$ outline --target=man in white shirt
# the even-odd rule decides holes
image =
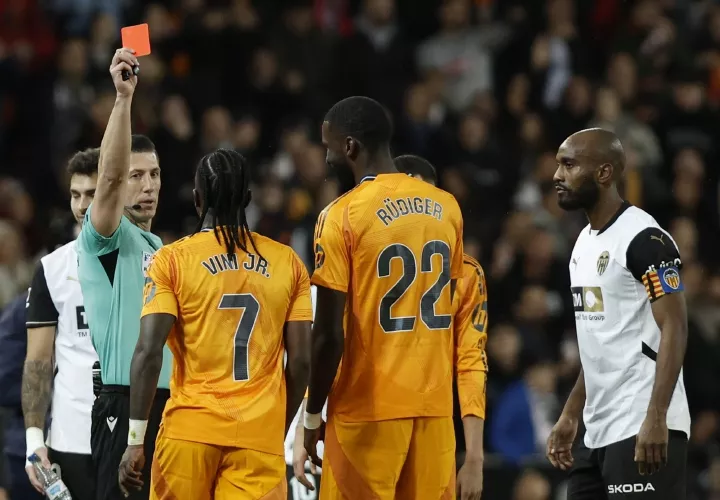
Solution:
[[[95,478],[90,449],[91,410],[94,398],[93,392],[92,369],[97,357],[90,338],[77,271],[77,256],[74,240],[42,258],[39,263],[28,292],[26,308],[26,324],[28,336],[27,352],[23,371],[22,404],[26,428],[27,455],[37,454],[46,468],[57,463],[61,475],[74,500],[95,500]],[[80,224],[94,196],[97,179],[99,149],[90,149],[75,154],[68,164],[70,180],[71,209],[76,221]],[[30,465],[26,470],[32,485],[42,493],[43,488]],[[43,430],[50,405],[52,419],[46,444]]]
[[[589,129],[573,134],[561,145],[557,154],[558,168],[554,178],[560,206],[567,210],[583,209],[590,223],[580,233],[570,260],[569,268],[582,370],[559,419],[548,440],[547,455],[554,466],[570,471],[568,500],[642,499],[684,500],[687,445],[690,428],[690,418],[682,375],[682,366],[687,342],[687,314],[680,271],[682,264],[676,244],[649,214],[621,199],[617,188],[626,162],[622,144],[613,133],[599,129]],[[586,428],[585,438],[574,459],[571,451],[581,411]]]

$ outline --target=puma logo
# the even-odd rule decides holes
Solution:
[[[665,244],[663,240],[664,236],[664,234],[660,234],[662,235],[659,237],[655,235],[650,235],[650,239],[652,240],[656,240],[659,241],[664,247],[664,243]]]

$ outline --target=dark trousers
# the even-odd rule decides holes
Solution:
[[[61,479],[68,488],[73,500],[95,500],[96,496],[96,491],[95,472],[91,455],[74,453],[59,452],[49,448],[48,455],[50,462],[59,466]]]
[[[641,476],[638,471],[638,465],[634,462],[635,436],[599,449],[589,449],[581,442],[574,454],[574,463],[570,473],[568,492],[568,500],[686,500],[686,470],[688,438],[684,432],[670,430],[669,436],[667,464],[654,474]]]
[[[92,456],[97,482],[97,500],[145,500],[149,499],[151,468],[156,439],[169,393],[168,389],[158,389],[152,406],[145,438],[145,466],[142,473],[144,485],[141,491],[132,490],[129,497],[124,497],[118,487],[118,468],[127,446],[129,419],[129,387],[123,386],[104,385],[93,406],[91,440]]]

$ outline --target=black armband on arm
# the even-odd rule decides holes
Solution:
[[[639,282],[643,284],[650,300],[652,302],[667,294],[683,291],[684,289],[680,274],[682,263],[677,247],[668,234],[656,227],[648,227],[637,234],[628,247],[626,258],[627,268]]]
[[[26,327],[33,328],[56,325],[58,321],[59,314],[52,299],[47,285],[44,268],[41,260],[37,265],[28,294],[26,309]]]

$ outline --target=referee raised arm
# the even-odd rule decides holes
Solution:
[[[618,500],[631,499],[684,500],[686,495],[685,470],[690,417],[682,375],[682,366],[687,340],[687,314],[680,271],[682,263],[677,247],[671,236],[647,213],[623,200],[616,186],[624,174],[625,156],[621,143],[611,131],[590,129],[575,133],[564,141],[557,153],[558,168],[554,177],[560,206],[567,210],[583,209],[589,221],[578,237],[569,262],[571,287],[582,368],[579,378],[548,441],[547,456],[556,467],[571,469],[568,500]],[[571,451],[581,411],[586,429],[584,441],[573,458]]]
[[[138,77],[133,74],[133,67],[139,64],[131,50],[119,48],[113,56],[110,71],[117,93],[115,104],[101,144],[97,187],[94,200],[88,210],[78,242],[78,269],[92,341],[101,365],[103,388],[94,404],[92,414],[91,447],[97,482],[97,500],[113,500],[125,498],[119,490],[117,476],[119,463],[127,444],[129,405],[130,363],[139,334],[145,273],[155,251],[162,246],[161,240],[150,232],[151,221],[155,214],[160,186],[160,167],[154,145],[147,137],[131,135],[131,103]],[[146,435],[145,456],[152,457],[163,409],[169,395],[169,378],[172,361],[170,351],[165,347],[162,369]],[[149,482],[142,490],[131,495],[132,499],[147,499],[149,495]],[[149,478],[151,460],[147,460],[144,472]],[[130,71],[130,79],[123,80],[122,71]]]

